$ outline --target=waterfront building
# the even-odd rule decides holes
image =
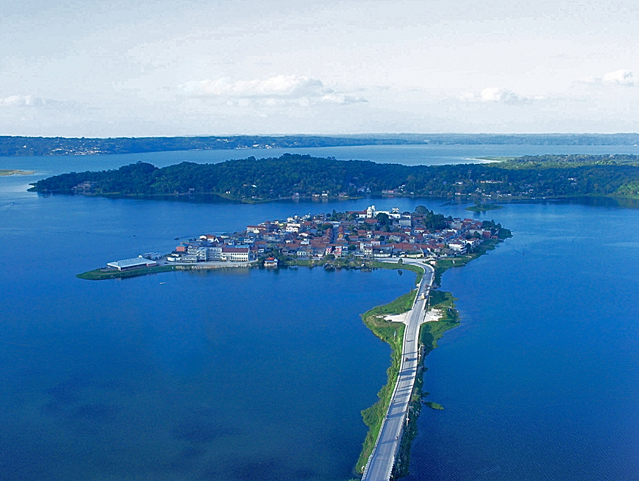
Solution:
[[[140,257],[110,262],[106,266],[114,268],[120,271],[141,267],[149,267],[156,266],[157,262],[140,256]]]
[[[264,267],[269,268],[277,268],[278,266],[278,259],[272,257],[268,257],[264,262]]]

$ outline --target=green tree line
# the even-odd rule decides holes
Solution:
[[[356,196],[392,191],[399,195],[448,198],[486,196],[522,198],[561,197],[591,195],[624,196],[628,197],[639,196],[639,166],[626,163],[599,163],[596,158],[591,163],[552,162],[551,166],[538,162],[516,160],[502,163],[425,166],[409,166],[397,164],[384,164],[367,161],[344,161],[300,155],[286,154],[278,158],[234,160],[215,164],[199,164],[186,162],[162,168],[140,162],[109,171],[72,173],[64,174],[41,180],[34,184],[32,191],[58,193],[74,193],[74,187],[85,182],[91,182],[90,192],[99,195],[136,195],[215,194],[238,200],[274,200],[298,194],[302,197],[325,194],[334,197],[341,194]]]

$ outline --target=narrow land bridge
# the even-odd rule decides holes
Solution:
[[[403,259],[404,263],[418,266],[424,269],[424,274],[419,285],[413,308],[406,314],[403,344],[399,374],[390,402],[386,417],[383,421],[378,438],[364,470],[362,481],[389,481],[399,448],[404,430],[408,422],[408,409],[416,377],[419,358],[419,328],[425,320],[428,297],[434,280],[434,268],[426,263],[411,259]]]

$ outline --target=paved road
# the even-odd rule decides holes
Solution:
[[[405,322],[406,324],[400,370],[397,384],[390,403],[387,415],[382,425],[377,442],[365,470],[362,481],[388,481],[390,477],[407,419],[408,408],[416,376],[418,361],[418,337],[420,325],[424,322],[426,311],[426,303],[434,278],[434,269],[429,265],[419,261],[410,259],[403,259],[404,264],[417,265],[424,268],[425,272],[419,287],[415,303],[412,310],[407,314]]]

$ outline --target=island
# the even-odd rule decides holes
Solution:
[[[27,171],[16,169],[0,169],[0,176],[22,175],[31,175],[35,173],[35,171]]]
[[[354,269],[379,267],[376,261],[389,258],[419,258],[448,259],[459,262],[466,256],[484,252],[512,234],[493,220],[477,220],[446,217],[419,205],[413,213],[394,208],[389,211],[381,210],[372,205],[365,210],[299,216],[295,215],[284,219],[265,221],[256,225],[248,225],[244,231],[224,234],[204,234],[179,243],[172,252],[163,254],[151,252],[141,254],[136,258],[108,262],[107,266],[77,275],[81,279],[96,280],[130,277],[175,270],[210,269],[236,267],[282,268],[303,266],[312,267],[321,266],[328,270],[345,268]]]
[[[440,404],[423,400],[428,394],[422,392],[425,356],[437,346],[437,340],[448,330],[459,324],[459,316],[455,308],[452,295],[437,289],[445,269],[462,266],[493,248],[500,242],[511,236],[511,232],[493,221],[447,217],[419,205],[414,212],[402,212],[397,208],[382,211],[372,205],[363,210],[299,216],[294,215],[285,219],[267,220],[255,225],[248,225],[244,231],[226,234],[205,234],[179,243],[171,253],[148,252],[133,258],[108,262],[105,267],[78,275],[81,279],[100,280],[145,275],[175,270],[234,268],[280,268],[319,267],[327,270],[383,268],[416,273],[416,288],[388,304],[376,307],[362,315],[363,322],[377,337],[391,346],[391,365],[387,371],[388,381],[378,393],[379,401],[361,413],[369,430],[354,471],[366,480],[399,477],[407,474],[411,442],[417,434],[417,420],[423,403],[435,410],[444,409]]]
[[[285,154],[279,157],[259,159],[252,157],[213,164],[182,163],[161,168],[142,162],[123,166],[116,170],[62,174],[32,183],[31,191],[49,194],[71,194],[162,199],[167,200],[186,199],[252,203],[282,200],[311,200],[318,201],[341,200],[371,196],[423,198],[440,198],[490,205],[521,200],[539,200],[590,196],[639,199],[639,155],[557,156],[524,157],[488,163],[425,166],[417,165],[385,164],[358,160],[342,161],[331,158],[316,158],[309,155]]]

